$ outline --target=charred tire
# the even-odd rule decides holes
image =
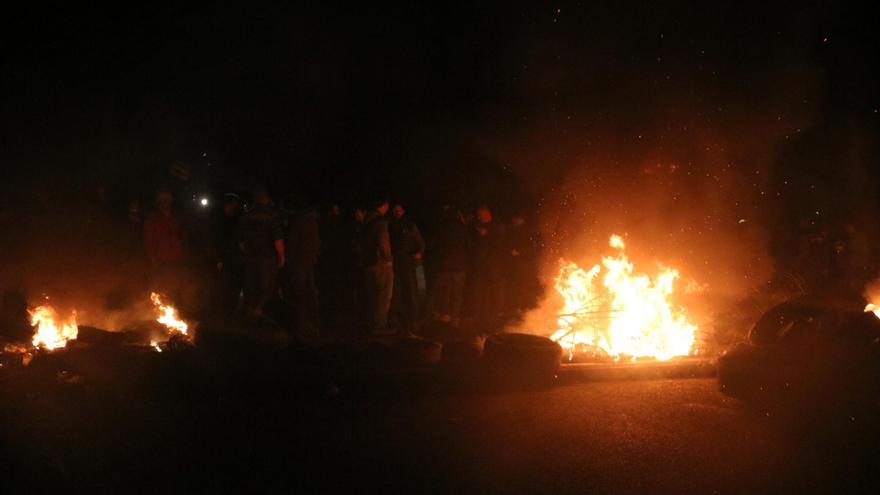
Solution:
[[[504,333],[491,336],[486,339],[483,353],[484,361],[496,379],[520,383],[545,383],[553,381],[560,366],[563,352],[561,346],[548,338],[529,334],[513,333]]]
[[[394,347],[402,364],[412,366],[421,366],[437,364],[441,360],[443,352],[443,345],[437,342],[432,341],[415,337],[409,337],[401,339],[395,343]]]

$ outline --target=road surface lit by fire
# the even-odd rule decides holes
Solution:
[[[809,445],[764,417],[744,411],[737,402],[720,396],[714,379],[692,379],[574,384],[545,390],[484,394],[434,394],[408,399],[295,399],[289,394],[235,401],[223,396],[182,404],[180,398],[158,403],[125,398],[124,407],[95,413],[95,404],[79,403],[73,409],[42,408],[31,423],[6,434],[18,463],[81,488],[169,486],[207,492],[243,488],[301,488],[325,492],[357,484],[359,492],[471,493],[787,493],[823,485],[832,480],[842,488],[863,486],[858,464],[837,451]]]

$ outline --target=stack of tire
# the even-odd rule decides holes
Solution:
[[[502,333],[489,336],[485,342],[483,352],[483,360],[491,380],[499,384],[515,386],[530,385],[543,385],[552,383],[555,379],[561,363],[563,351],[559,344],[545,337],[535,335],[519,333]]]

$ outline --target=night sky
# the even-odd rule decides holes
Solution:
[[[703,259],[699,248],[682,251],[681,246],[708,237],[722,243],[785,244],[777,235],[811,214],[840,224],[875,213],[878,110],[877,37],[870,15],[842,2],[805,2],[769,6],[762,3],[626,2],[476,2],[472,5],[367,4],[352,6],[299,3],[273,7],[66,7],[60,10],[21,9],[7,14],[2,65],[5,195],[26,202],[37,184],[58,196],[103,187],[114,202],[147,197],[160,184],[219,193],[269,184],[276,195],[295,191],[350,206],[382,194],[408,202],[419,218],[427,219],[446,201],[470,207],[485,201],[505,215],[519,209],[541,216],[548,240],[604,239],[610,229],[642,233],[660,247],[660,230],[683,258]],[[169,173],[174,163],[185,164],[191,175],[184,186]],[[742,230],[760,225],[761,233]]]

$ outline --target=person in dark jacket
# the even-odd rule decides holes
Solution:
[[[322,330],[333,332],[342,330],[345,318],[352,310],[353,299],[351,273],[353,266],[351,251],[351,230],[343,218],[341,208],[336,204],[331,204],[321,217],[319,234],[321,245],[316,268],[316,277],[320,299],[319,309]]]
[[[405,216],[405,210],[402,205],[396,204],[392,211],[392,219],[389,225],[390,239],[393,257],[394,285],[391,306],[391,314],[396,318],[400,333],[413,333],[416,329],[416,322],[419,316],[420,305],[416,270],[421,265],[425,249],[425,242],[416,224]]]
[[[296,329],[301,337],[312,338],[317,336],[319,327],[318,296],[315,281],[315,267],[320,249],[319,224],[319,213],[303,199],[298,199],[289,221],[288,232],[285,243],[286,253],[286,297],[293,310]]]
[[[362,237],[365,229],[366,211],[359,207],[355,207],[352,213],[351,222],[346,224],[350,250],[347,263],[349,287],[348,294],[352,301],[350,316],[351,322],[350,326],[356,334],[361,334],[369,331],[366,289],[362,250]]]
[[[376,203],[375,208],[365,215],[363,228],[359,237],[360,260],[363,267],[365,306],[368,328],[371,333],[382,333],[386,331],[394,280],[392,263],[393,259],[386,215],[389,209],[389,202],[384,200]]]
[[[470,290],[469,301],[476,317],[482,325],[491,325],[495,323],[503,307],[504,295],[503,271],[504,257],[504,232],[503,225],[499,222],[494,221],[492,211],[486,206],[480,206],[476,212],[476,218],[471,233],[471,251],[469,280]]]
[[[265,305],[275,293],[278,270],[285,265],[285,248],[281,222],[265,189],[258,189],[254,196],[254,204],[247,213],[240,218],[238,232],[239,244],[243,254],[245,275],[245,309],[247,314],[253,316],[263,316]]]
[[[517,213],[511,219],[509,227],[506,231],[507,250],[505,254],[507,259],[505,301],[510,312],[519,312],[533,305],[540,291],[540,287],[536,276],[537,272],[537,233],[526,220],[525,214]]]
[[[238,241],[238,223],[243,201],[237,196],[230,194],[225,197],[222,212],[219,220],[215,226],[214,241],[216,248],[216,267],[218,275],[218,281],[215,294],[215,309],[226,315],[236,312],[239,304],[239,297],[244,285],[244,261]]]
[[[440,227],[429,248],[436,272],[428,297],[426,315],[436,321],[448,323],[455,329],[460,325],[461,311],[464,293],[465,277],[468,260],[469,243],[468,232],[462,213],[457,208],[446,207]]]

